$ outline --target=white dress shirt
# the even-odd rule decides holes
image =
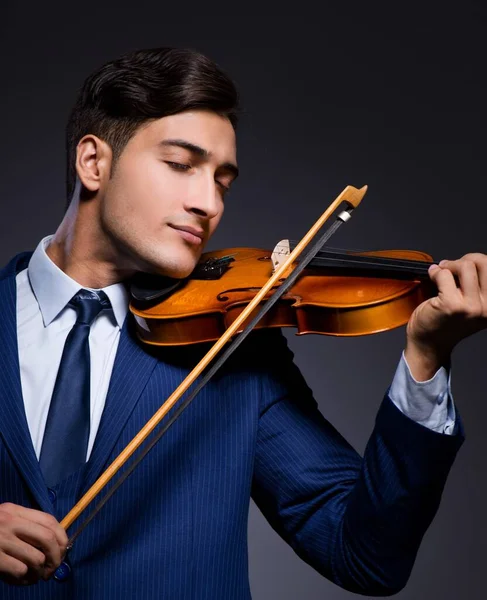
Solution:
[[[39,458],[52,394],[66,338],[76,320],[76,310],[67,305],[72,297],[83,287],[68,276],[53,263],[45,251],[51,236],[47,236],[40,242],[31,258],[28,268],[17,274],[17,330],[21,384],[27,421],[36,454]],[[91,360],[90,382],[91,386],[90,407],[91,426],[87,452],[88,461],[102,415],[121,330],[128,311],[128,293],[124,285],[120,283],[103,288],[110,301],[112,308],[103,310],[95,319],[90,330],[89,341]]]
[[[67,304],[82,287],[56,266],[47,255],[45,250],[52,236],[48,236],[39,243],[31,258],[28,268],[17,274],[17,329],[21,384],[27,420],[35,451],[39,458],[52,394],[66,338],[76,320],[76,311]],[[89,341],[91,360],[91,420],[87,459],[90,455],[103,411],[121,331],[128,310],[129,296],[125,286],[120,283],[103,288],[111,303],[111,309],[104,310],[97,316],[90,329]],[[450,390],[450,379],[445,369],[441,368],[430,381],[416,382],[411,374],[403,353],[398,366],[389,393],[393,402],[405,415],[426,427],[440,433],[453,434],[455,422],[455,412]]]
[[[389,392],[391,399],[400,410],[410,418],[424,426],[437,432],[452,435],[455,431],[456,418],[455,409],[451,392],[451,374],[442,366],[431,380],[419,382],[413,378],[403,352]]]

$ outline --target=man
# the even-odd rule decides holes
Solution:
[[[421,540],[436,511],[450,466],[464,438],[448,389],[447,370],[451,350],[462,338],[486,326],[487,257],[475,254],[430,268],[439,295],[419,306],[408,324],[406,348],[362,459],[320,413],[279,332],[254,332],[81,534],[66,556],[67,535],[58,523],[188,373],[204,350],[200,348],[152,350],[138,343],[128,310],[130,278],[140,271],[182,279],[191,273],[222,216],[225,194],[237,176],[235,133],[237,97],[233,84],[209,59],[189,50],[157,49],[134,52],[104,66],[86,80],[67,125],[69,209],[55,234],[43,239],[34,252],[15,256],[0,276],[2,367],[0,374],[0,565],[2,598],[150,598],[249,599],[246,533],[251,494],[271,524],[305,561],[343,588],[367,595],[389,595],[405,586]]]

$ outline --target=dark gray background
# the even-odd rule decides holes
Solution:
[[[78,87],[93,68],[127,50],[160,45],[191,46],[208,54],[232,75],[241,91],[245,114],[239,130],[239,159],[242,175],[228,199],[226,216],[210,247],[247,246],[270,248],[283,237],[300,238],[344,186],[369,184],[369,191],[350,223],[336,234],[332,245],[365,249],[408,248],[425,250],[438,259],[458,257],[469,251],[485,251],[485,59],[486,11],[481,3],[431,3],[303,2],[290,4],[288,10],[259,3],[259,9],[228,3],[195,6],[139,0],[126,9],[117,2],[69,3],[56,7],[10,0],[3,5],[0,25],[1,97],[0,259],[3,265],[15,252],[35,247],[41,237],[55,230],[64,206],[64,124]],[[404,600],[485,598],[482,586],[486,553],[486,481],[484,464],[486,423],[484,353],[486,337],[483,333],[463,342],[454,355],[452,391],[466,426],[467,439],[454,466],[438,515],[425,538],[407,589],[396,596]],[[380,402],[392,378],[404,344],[404,329],[352,340],[319,336],[289,337],[297,361],[316,394],[322,411],[361,453],[365,446]],[[353,596],[331,584],[298,559],[252,506],[249,529],[251,581],[254,598],[346,599]]]

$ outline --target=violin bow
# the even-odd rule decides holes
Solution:
[[[76,538],[139,463],[185,409],[203,387],[242,342],[264,315],[290,287],[324,244],[342,224],[348,221],[354,209],[359,205],[367,190],[367,185],[359,189],[348,185],[330,205],[314,224],[283,263],[279,265],[272,275],[252,300],[151,418],[121,452],[62,520],[60,524],[64,529],[68,529],[153,431],[175,404],[207,367],[222,348],[231,338],[273,287],[283,281],[246,326],[241,333],[237,335],[192,392],[179,406],[175,412],[132,464],[112,487],[74,534],[69,539],[68,550],[71,549]],[[346,209],[339,213],[336,220],[316,242],[311,243],[323,225],[342,203],[346,203]],[[291,266],[303,253],[303,256],[296,267],[288,274]]]

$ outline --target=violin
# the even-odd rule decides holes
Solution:
[[[279,242],[273,252],[248,248],[234,248],[204,254],[191,276],[184,280],[145,276],[133,282],[130,309],[136,323],[137,334],[144,343],[155,345],[183,345],[216,340],[205,355],[99,478],[62,520],[61,525],[67,530],[147,439],[145,446],[97,505],[90,515],[70,538],[68,548],[145,456],[189,405],[199,392],[254,327],[296,327],[298,334],[313,333],[349,336],[369,334],[397,327],[405,323],[416,306],[434,293],[427,274],[431,259],[427,253],[411,251],[336,252],[326,248],[325,243],[342,223],[347,222],[367,191],[367,185],[359,189],[348,185],[328,207],[298,244],[286,241]],[[346,206],[323,236],[318,233],[324,224],[342,204]],[[159,432],[147,440],[160,423]],[[191,386],[191,391],[181,400]]]
[[[296,282],[255,326],[255,328],[295,328],[297,335],[314,333],[337,336],[356,336],[378,333],[404,325],[416,307],[433,294],[433,287],[428,277],[428,268],[432,262],[432,257],[424,252],[409,250],[349,252],[326,249],[318,252],[301,274]],[[227,330],[294,248],[296,244],[287,240],[281,240],[272,251],[252,248],[229,248],[203,254],[193,273],[185,280],[165,280],[159,277],[142,276],[132,284],[132,298],[130,310],[135,319],[138,337],[146,344],[163,346],[174,346],[216,341]],[[269,298],[278,286],[274,286],[262,301]],[[239,334],[246,327],[246,320],[237,330]]]

